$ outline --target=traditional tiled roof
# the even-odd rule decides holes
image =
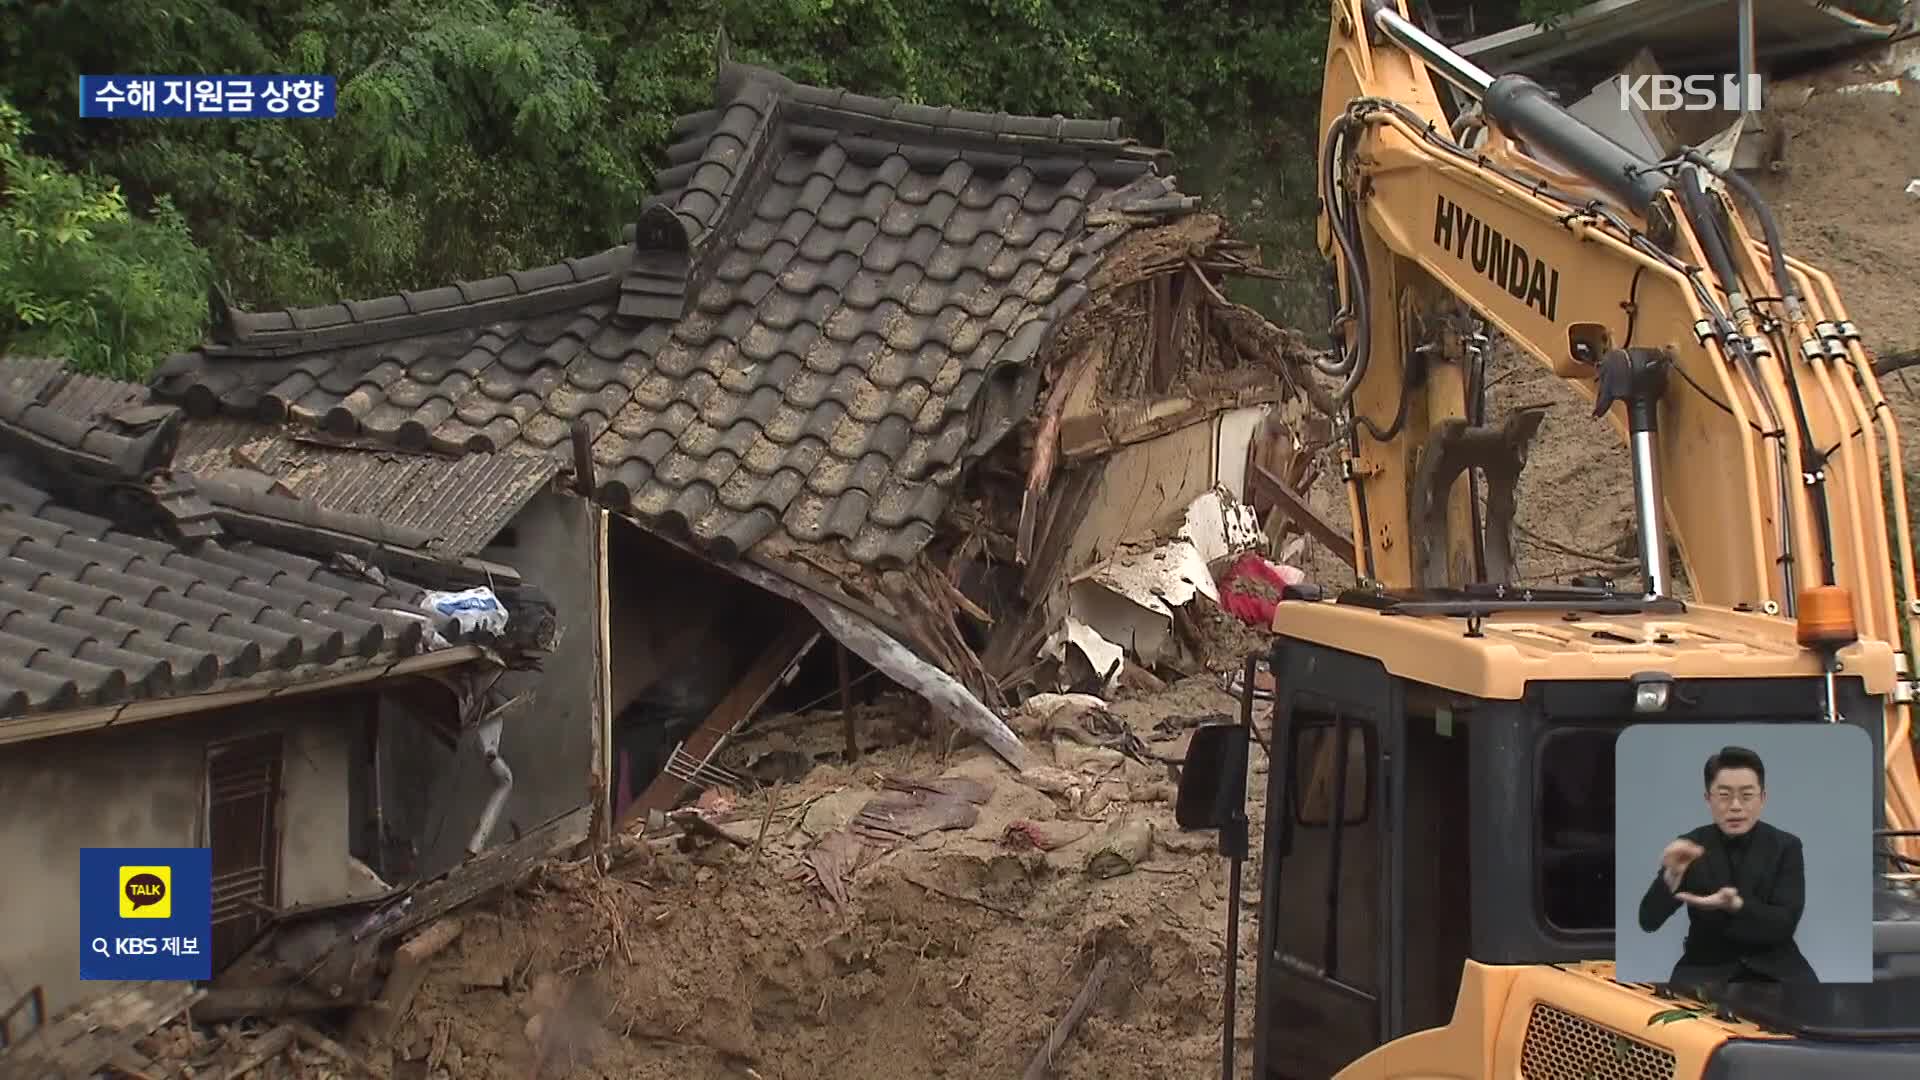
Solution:
[[[386,663],[427,649],[425,624],[401,611],[415,611],[423,589],[379,574],[355,575],[273,545],[241,541],[223,532],[214,503],[228,504],[228,492],[202,491],[191,476],[171,473],[171,453],[178,434],[178,411],[150,406],[132,422],[53,407],[74,382],[43,383],[41,396],[15,393],[31,373],[27,365],[0,364],[0,722],[26,715],[292,679]],[[126,410],[134,398],[104,394],[93,407]]]
[[[232,415],[451,453],[533,450],[571,461],[570,432],[577,422],[590,441],[597,497],[608,506],[730,559],[775,535],[803,544],[842,542],[850,557],[879,566],[906,562],[930,539],[964,464],[988,450],[1030,411],[1040,374],[1032,360],[1087,293],[1086,281],[1114,240],[1154,214],[1191,208],[1156,171],[1157,154],[1120,138],[1117,122],[1010,116],[925,107],[797,85],[771,72],[722,60],[713,109],[680,120],[658,194],[644,205],[626,244],[587,258],[446,287],[307,309],[241,314],[216,299],[213,341],[162,366],[154,392],[199,416]]]

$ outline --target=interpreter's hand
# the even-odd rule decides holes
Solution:
[[[1676,889],[1687,868],[1697,859],[1704,854],[1704,849],[1698,844],[1685,838],[1678,838],[1666,845],[1661,857],[1663,878],[1669,891]]]
[[[1731,913],[1740,911],[1744,903],[1736,888],[1728,886],[1704,896],[1688,893],[1677,893],[1675,897],[1688,904],[1701,909],[1726,911]]]

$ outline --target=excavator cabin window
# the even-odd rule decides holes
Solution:
[[[1615,726],[1562,727],[1544,733],[1538,748],[1534,793],[1536,805],[1535,858],[1537,911],[1548,931],[1563,936],[1584,936],[1610,932],[1614,924],[1614,853],[1615,765],[1614,744],[1620,729]]]
[[[1295,823],[1320,828],[1331,824],[1336,785],[1338,753],[1337,725],[1330,719],[1298,720],[1292,730],[1293,745],[1289,757],[1294,767],[1294,781],[1290,788]],[[1340,798],[1344,808],[1340,822],[1346,826],[1360,825],[1367,820],[1373,783],[1371,729],[1357,723],[1347,727],[1346,774]]]

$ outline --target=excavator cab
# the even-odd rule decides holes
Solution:
[[[1815,986],[1785,997],[1778,987],[1742,988],[1699,1024],[1648,1025],[1671,991],[1613,983],[1615,740],[1631,724],[1824,723],[1830,705],[1824,673],[1795,646],[1790,622],[1736,612],[1690,611],[1678,601],[1574,588],[1545,590],[1471,589],[1399,594],[1354,589],[1331,600],[1282,602],[1267,663],[1275,689],[1266,746],[1264,836],[1260,845],[1254,1075],[1262,1080],[1323,1080],[1328,1077],[1729,1078],[1889,1076],[1913,1068],[1920,1050],[1920,978],[1885,971],[1877,984]],[[1177,802],[1183,826],[1224,826],[1245,773],[1245,738],[1195,737]],[[1868,644],[1847,655],[1830,702],[1881,747],[1881,695],[1892,681],[1891,654]],[[1894,939],[1914,929],[1915,910],[1882,893],[1883,950],[1920,952]]]

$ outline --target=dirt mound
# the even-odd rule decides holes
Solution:
[[[983,752],[942,757],[922,745],[897,746],[742,799],[721,827],[738,839],[638,857],[609,869],[594,861],[553,866],[520,891],[461,914],[465,932],[438,958],[395,1042],[394,1060],[464,1078],[598,1076],[649,1078],[1019,1075],[1101,957],[1112,965],[1091,1013],[1057,1060],[1054,1076],[1121,1079],[1205,1074],[1218,1059],[1226,874],[1209,835],[1183,834],[1173,825],[1164,757],[1178,759],[1193,726],[1236,709],[1214,678],[1201,677],[1081,719],[1070,731],[1132,733],[1144,760],[1058,734],[1028,741],[1054,762],[1022,780]],[[974,812],[923,817],[920,836],[897,790],[936,779]],[[735,765],[768,753],[764,745],[735,748]],[[1251,988],[1251,957],[1242,956],[1242,987]]]
[[[1783,126],[1790,136],[1782,172],[1754,175],[1755,184],[1773,207],[1788,251],[1830,272],[1868,342],[1879,351],[1920,348],[1920,310],[1915,291],[1920,278],[1920,201],[1903,190],[1920,175],[1920,50],[1913,51],[1914,76],[1909,80],[1872,82],[1902,88],[1899,93],[1857,85],[1853,92],[1820,86],[1775,87],[1768,121]],[[1802,104],[1799,94],[1812,90]]]

